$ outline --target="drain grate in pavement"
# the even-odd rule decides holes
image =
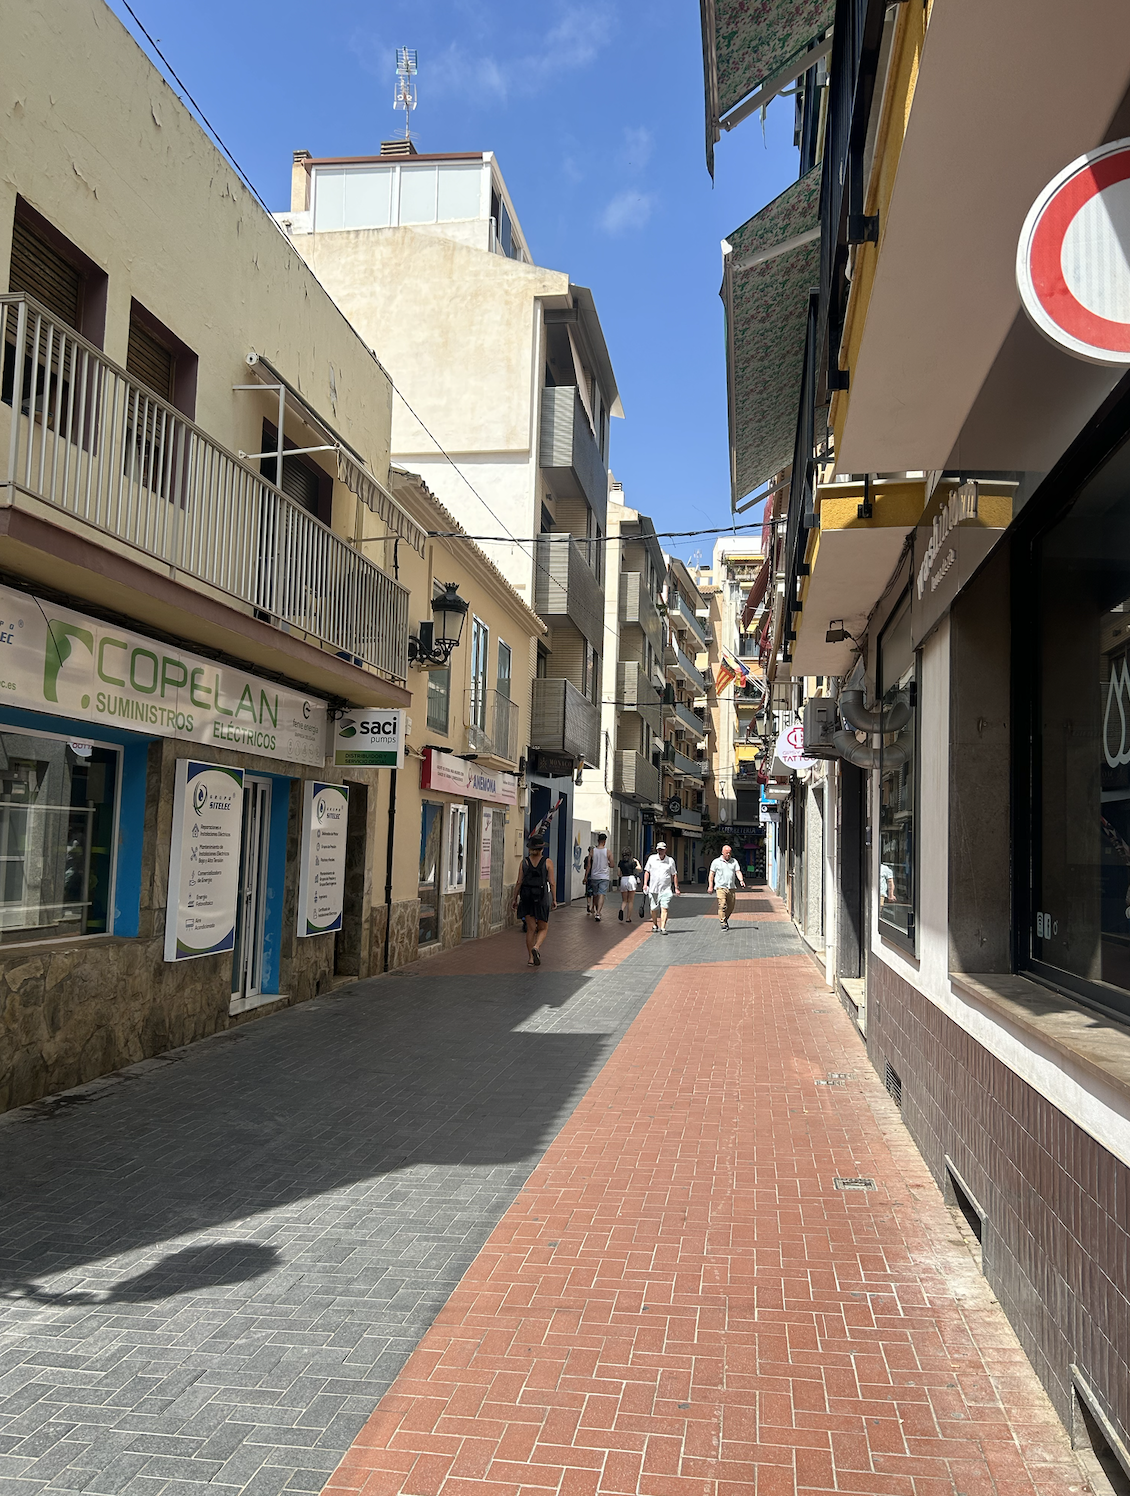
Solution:
[[[840,1191],[857,1191],[874,1190],[878,1187],[873,1177],[861,1176],[852,1178],[840,1177],[833,1177],[833,1187]]]
[[[819,1086],[829,1086],[842,1087],[846,1084],[843,1078],[838,1078],[830,1077],[826,1079],[816,1079],[815,1084]]]

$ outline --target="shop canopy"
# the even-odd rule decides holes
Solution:
[[[724,276],[721,295],[725,305],[731,465],[732,507],[792,461],[795,440],[810,293],[818,282],[820,166],[816,166],[723,242]]]
[[[741,627],[744,631],[749,629],[766,592],[771,573],[771,557],[767,554],[761,565],[745,600],[741,617]]]
[[[713,151],[722,129],[729,130],[790,85],[831,48],[828,33],[835,10],[834,0],[700,0],[704,61],[707,165],[713,177]]]

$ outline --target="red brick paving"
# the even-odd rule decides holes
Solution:
[[[868,1496],[1052,1496],[1085,1489],[1060,1426],[839,1006],[815,976],[807,955],[671,968],[377,1409],[326,1489],[336,1496],[620,1496],[809,1496],[834,1490]],[[875,1192],[837,1192],[836,1176],[873,1176]],[[830,1071],[855,1073],[843,1088],[816,1086]]]

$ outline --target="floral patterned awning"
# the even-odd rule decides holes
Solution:
[[[736,503],[791,462],[795,438],[810,290],[817,285],[820,247],[818,235],[820,167],[814,168],[728,237],[722,295],[725,306],[732,480],[732,502]]]
[[[719,138],[719,123],[728,111],[769,80],[790,68],[833,23],[835,0],[700,0],[706,98],[708,166],[713,175],[713,146]]]

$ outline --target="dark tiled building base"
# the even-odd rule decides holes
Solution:
[[[987,1216],[982,1242],[984,1272],[1067,1427],[1073,1425],[1071,1365],[1077,1365],[1124,1439],[1130,1430],[1130,1170],[877,958],[870,959],[868,977],[868,1053],[881,1077],[889,1063],[901,1081],[903,1119],[935,1178],[945,1186],[947,1154]]]

